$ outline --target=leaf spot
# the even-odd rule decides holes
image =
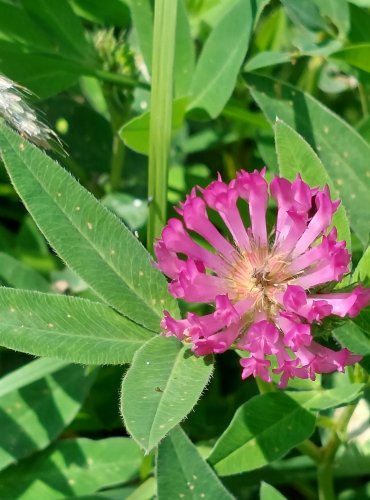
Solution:
[[[67,318],[71,318],[73,317],[69,314],[67,314]]]
[[[59,191],[57,194],[58,197],[61,197],[62,195]]]
[[[15,311],[17,310],[13,307],[10,307],[10,309],[9,309],[11,313],[17,312]]]
[[[370,178],[370,171],[367,171],[366,174],[366,176]]]
[[[71,485],[75,485],[76,483],[77,482],[73,479],[68,479],[68,484]]]
[[[161,299],[160,302],[161,305],[164,305],[164,299]]]
[[[89,230],[92,230],[93,228],[93,224],[91,222],[87,222],[87,226]]]
[[[317,150],[320,151],[322,150],[322,146],[321,145],[317,145]]]
[[[110,252],[111,255],[115,255],[116,251],[115,253],[115,250],[112,249]]]
[[[80,206],[76,206],[75,210],[78,211],[80,211]]]
[[[139,275],[140,277],[144,276],[144,275],[143,271],[139,271]]]
[[[192,476],[194,480],[197,480],[197,476],[195,475]]]
[[[341,179],[337,179],[336,181],[339,186],[342,186],[343,184],[343,180]]]
[[[30,317],[31,316],[33,315],[31,311],[28,313]]]
[[[353,193],[351,193],[350,197],[353,199],[357,198],[355,197],[357,196]]]
[[[205,498],[206,494],[205,496],[205,493],[202,492],[200,495],[201,498]]]
[[[164,423],[163,425],[162,423],[159,427],[160,429],[164,429],[165,427]]]
[[[329,127],[325,126],[327,127],[323,127],[325,128],[323,129],[325,134],[328,134],[329,132]]]
[[[148,361],[146,361],[146,365],[149,365],[151,363]]]
[[[344,158],[348,158],[349,155],[348,152],[344,151],[346,152],[343,152],[343,156]]]
[[[94,461],[93,460],[90,456],[88,459],[87,457],[87,461],[88,465],[92,465]]]
[[[48,323],[48,325],[46,325],[50,328],[53,328],[54,326],[54,324],[52,323]]]
[[[152,299],[152,301],[151,301],[154,306],[156,303],[156,299]]]

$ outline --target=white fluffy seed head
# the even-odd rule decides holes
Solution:
[[[25,94],[32,94],[29,90],[21,86],[0,74],[0,114],[8,124],[18,132],[24,138],[46,149],[50,149],[50,140],[57,141],[63,150],[62,145],[56,133],[38,119],[34,110],[29,106],[25,100]]]

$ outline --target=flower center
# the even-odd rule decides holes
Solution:
[[[276,254],[272,251],[266,248],[260,248],[258,252],[241,254],[232,266],[230,272],[228,279],[228,283],[231,300],[235,303],[249,298],[254,301],[254,305],[252,309],[253,315],[257,312],[264,312],[270,318],[276,315],[280,307],[279,303],[276,298],[276,294],[284,292],[289,282],[293,277],[288,270],[288,264],[282,255]]]

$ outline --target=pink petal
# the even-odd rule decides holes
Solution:
[[[236,253],[234,248],[222,235],[210,221],[207,214],[205,202],[193,192],[192,194],[188,196],[185,202],[182,206],[182,214],[187,228],[196,232],[201,236],[221,254],[228,258],[232,258],[235,253]]]
[[[205,188],[202,192],[207,205],[218,212],[228,228],[233,238],[241,249],[251,250],[251,248],[249,239],[243,222],[236,204],[238,197],[238,193],[234,186],[234,182],[228,185],[220,180],[212,182],[207,188]]]
[[[263,380],[267,382],[271,382],[271,376],[269,372],[268,368],[271,364],[271,362],[267,360],[263,359],[258,359],[252,355],[248,358],[242,358],[240,361],[241,366],[244,368],[242,372],[242,379],[244,380],[250,376],[259,377]]]
[[[266,213],[268,201],[268,186],[263,176],[257,171],[249,173],[242,170],[237,174],[237,178],[235,184],[237,190],[240,196],[246,200],[249,204],[249,210],[252,228],[252,232],[255,240],[259,245],[263,246],[267,245]]]
[[[318,295],[310,295],[309,300],[313,300],[318,299],[323,300],[332,307],[332,314],[342,317],[347,315],[350,317],[354,317],[358,315],[360,311],[368,305],[370,300],[370,289],[366,289],[358,285],[355,289],[350,292],[346,293],[318,294]]]
[[[339,205],[339,201],[333,202],[331,201],[330,194],[328,187],[325,187],[324,190],[317,193],[314,199],[315,208],[314,206],[315,213],[308,225],[306,230],[298,241],[292,254],[293,259],[294,258],[303,253],[316,239],[322,232],[328,228],[332,221],[332,217]]]

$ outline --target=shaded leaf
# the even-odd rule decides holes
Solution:
[[[82,404],[95,377],[95,373],[83,367],[75,365],[69,365],[55,360],[41,359],[32,362],[0,379],[0,425],[2,430],[0,436],[0,469],[6,468],[10,464],[30,455],[36,451],[44,448],[57,437],[76,415]]]
[[[325,30],[326,24],[324,20],[321,16],[319,10],[315,4],[312,0],[300,0],[299,3],[295,0],[281,0],[282,4],[283,4],[288,15],[295,24],[301,25],[308,29],[308,30],[317,31]]]
[[[118,26],[124,28],[128,26],[130,19],[129,9],[124,0],[106,0],[103,2],[100,0],[69,0],[74,11],[80,16],[90,21],[98,23],[98,24]]]
[[[0,252],[0,278],[5,281],[8,286],[9,286],[31,290],[36,290],[44,292],[50,292],[51,290],[50,283],[39,273],[6,253]]]
[[[124,483],[138,477],[142,456],[138,448],[133,441],[127,438],[116,437],[98,440],[92,440],[83,438],[63,440],[39,454],[21,462],[17,465],[9,468],[0,474],[0,495],[3,500],[11,500],[15,498],[31,500],[72,497],[96,492],[104,487]]]

